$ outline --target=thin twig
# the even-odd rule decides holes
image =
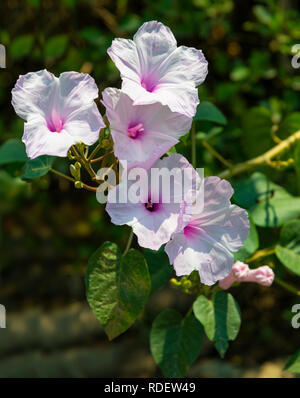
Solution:
[[[300,140],[300,130],[290,136],[286,139],[282,141],[277,145],[258,157],[251,159],[245,162],[240,163],[226,170],[219,174],[219,178],[229,178],[231,177],[249,170],[255,167],[263,165],[267,165],[272,159],[288,149],[294,144],[295,144],[297,140]]]
[[[50,171],[55,174],[71,182],[75,182],[75,179],[66,175],[65,174],[58,171],[52,168],[50,168]]]
[[[282,287],[288,291],[298,296],[300,296],[300,290],[298,290],[293,286],[292,286],[287,283],[283,281],[279,278],[276,276],[274,281]]]
[[[213,157],[214,156],[222,163],[228,168],[231,168],[232,166],[232,164],[228,161],[213,148],[208,142],[203,140],[202,143],[203,146],[212,153]]]
[[[271,248],[267,248],[256,251],[253,255],[246,260],[246,263],[250,263],[258,260],[262,258],[266,257],[275,253],[275,247],[269,247]]]

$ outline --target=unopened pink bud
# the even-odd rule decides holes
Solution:
[[[260,267],[256,269],[250,270],[249,273],[247,277],[243,279],[243,281],[250,282],[254,282],[264,286],[271,286],[274,280],[274,273],[272,269],[268,266],[266,265]]]
[[[233,266],[232,271],[231,271],[237,280],[241,280],[243,278],[247,277],[248,274],[250,270],[248,265],[240,261],[237,261]]]
[[[254,282],[264,286],[269,286],[273,283],[274,277],[274,272],[270,267],[265,265],[255,269],[249,269],[248,265],[239,261],[237,261],[234,265],[229,275],[224,279],[219,281],[219,287],[224,290],[226,290],[230,288],[234,282]]]

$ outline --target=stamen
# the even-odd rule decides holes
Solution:
[[[127,132],[129,137],[134,139],[138,137],[143,131],[144,133],[144,128],[142,123],[138,123],[138,124],[128,128]]]

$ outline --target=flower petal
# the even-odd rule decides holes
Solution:
[[[49,107],[49,101],[51,102],[57,88],[57,78],[51,73],[44,69],[37,72],[30,72],[25,75],[21,75],[17,81],[15,86],[12,91],[12,104],[17,114],[26,121],[35,114],[45,115]]]
[[[98,140],[99,134],[99,130],[105,127],[105,124],[100,114],[96,104],[93,102],[85,107],[81,107],[78,111],[74,112],[68,119],[64,127],[68,132],[74,139],[75,143],[82,142],[87,145],[92,145]]]
[[[175,234],[170,242],[166,245],[165,250],[169,257],[170,263],[174,266],[177,276],[188,275],[195,270],[199,271],[201,282],[207,285],[212,285],[221,279],[225,278],[230,273],[234,260],[233,255],[224,247],[219,243],[204,234],[201,238],[201,240],[195,240],[193,241],[186,239],[183,233],[179,234]]]
[[[178,139],[188,131],[191,127],[192,119],[182,114],[171,112],[169,108],[158,102],[154,104],[146,105],[139,105],[135,106],[131,98],[120,90],[109,88],[103,91],[103,98],[102,102],[106,108],[107,116],[110,123],[111,132],[114,143],[115,153],[124,167],[127,161],[129,167],[140,165],[147,168],[170,149],[173,146],[178,143]],[[135,125],[140,125],[142,129],[140,134],[134,138],[128,134],[128,128]]]
[[[111,47],[106,51],[116,65],[120,72],[122,78],[127,78],[135,81],[140,83],[140,66],[139,59],[135,43],[131,40],[119,38],[113,40]]]
[[[23,141],[26,146],[27,155],[32,158],[42,155],[66,156],[70,146],[80,141],[90,145],[96,142],[100,129],[105,126],[94,100],[98,95],[98,89],[93,78],[88,75],[75,72],[66,72],[61,74],[59,79],[45,70],[29,73],[19,78],[12,92],[12,103],[18,115],[27,121],[24,127]]]
[[[141,79],[143,75],[148,76],[155,73],[162,63],[177,47],[177,43],[173,34],[169,28],[161,23],[156,21],[151,21],[143,24],[134,36],[134,41],[136,45],[140,63],[140,67]]]
[[[76,143],[75,139],[65,130],[63,130],[59,133],[54,133],[49,131],[42,118],[31,119],[25,123],[24,128],[24,134],[22,140],[26,147],[26,152],[28,157],[32,159],[42,155],[46,155],[66,157],[69,149],[72,145]]]
[[[61,115],[64,119],[68,119],[75,112],[79,112],[83,106],[83,108],[87,106],[92,104],[94,99],[98,98],[98,88],[94,80],[90,75],[84,73],[72,72],[63,72],[59,77],[59,96],[58,100],[59,102],[58,107],[60,110]],[[100,113],[98,118],[101,118]]]

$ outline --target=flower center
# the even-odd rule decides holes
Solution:
[[[133,139],[138,138],[139,135],[144,132],[144,127],[142,123],[138,123],[138,124],[131,126],[128,127],[127,131],[128,137],[133,138]]]
[[[191,222],[191,223],[184,227],[184,231],[183,231],[186,238],[191,239],[201,236],[202,232],[202,230]]]
[[[149,210],[147,211],[152,212],[158,209],[159,205],[159,203],[152,203],[151,200],[148,200],[147,204],[146,202],[145,205],[146,210]]]
[[[64,122],[60,117],[57,111],[54,109],[51,114],[50,118],[47,121],[47,125],[48,129],[52,132],[61,132],[64,126]]]
[[[149,92],[153,92],[155,89],[157,85],[157,81],[151,76],[146,76],[141,79],[141,84],[143,88]]]

